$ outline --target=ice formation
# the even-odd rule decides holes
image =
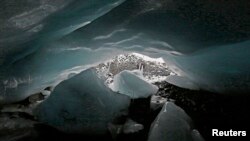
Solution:
[[[104,134],[108,132],[108,125],[112,123],[114,119],[126,116],[129,104],[130,104],[130,99],[128,96],[116,93],[109,89],[100,78],[98,78],[96,73],[94,69],[88,69],[77,75],[59,84],[51,94],[47,100],[46,100],[35,109],[35,114],[39,121],[50,125],[62,131],[70,133],[79,133],[92,135],[95,134]]]
[[[143,78],[142,71],[140,70],[135,70],[131,71],[125,70],[114,76],[114,80],[113,83],[111,83],[110,87],[113,91],[121,93],[127,95],[132,98],[134,99],[137,98],[146,98],[154,94],[158,91],[158,87],[154,85],[149,83]]]
[[[161,111],[151,126],[148,141],[167,141],[165,140],[172,141],[204,141],[203,138],[196,129],[195,130],[193,126],[190,118],[185,112],[185,111],[171,102],[166,102]]]
[[[249,3],[247,0],[242,2],[234,1],[213,1],[209,0],[199,1],[192,0],[188,1],[184,0],[112,0],[61,0],[51,1],[39,0],[35,1],[25,0],[20,1],[16,0],[5,1],[0,1],[0,33],[0,103],[14,102],[25,98],[32,94],[42,90],[49,86],[55,86],[62,81],[100,62],[102,62],[114,56],[128,52],[135,52],[157,58],[161,57],[175,73],[186,78],[199,87],[199,88],[222,93],[244,93],[250,90],[250,69],[249,26],[250,21],[249,14]]]
[[[169,83],[180,87],[183,88],[194,90],[199,90],[199,87],[191,81],[184,77],[179,76],[175,75],[170,75],[166,77],[165,81],[167,81]]]

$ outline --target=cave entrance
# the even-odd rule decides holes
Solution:
[[[112,83],[115,75],[125,70],[141,70],[146,81],[153,83],[163,81],[165,80],[167,76],[171,75],[175,75],[174,74],[169,68],[165,62],[162,58],[153,58],[137,53],[126,53],[128,54],[124,54],[118,55],[107,61],[99,64],[95,68],[97,72],[105,81],[108,84]]]

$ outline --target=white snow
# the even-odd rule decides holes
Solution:
[[[156,93],[158,91],[158,87],[152,84],[151,84],[145,80],[144,79],[142,73],[143,72],[139,70],[127,71],[129,70],[125,70],[114,76],[114,80],[113,83],[110,84],[110,87],[113,91],[121,93],[129,96],[132,98],[138,98],[143,97],[145,98]]]
[[[152,58],[148,56],[143,55],[138,53],[132,53],[132,54],[142,58],[146,61],[155,62],[161,63],[165,63],[164,59],[160,57],[158,58]]]
[[[166,80],[167,76],[161,76],[154,75],[150,76],[145,76],[145,79],[150,83],[161,82]]]

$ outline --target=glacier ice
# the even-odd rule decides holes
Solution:
[[[108,132],[108,125],[112,123],[114,119],[124,116],[126,116],[129,104],[130,104],[130,99],[128,96],[116,93],[109,89],[100,78],[98,78],[96,73],[94,69],[88,69],[73,77],[63,82],[56,86],[54,90],[48,98],[35,109],[35,114],[39,121],[50,125],[62,131],[70,133],[82,133],[91,135],[96,134],[104,134]]]
[[[134,99],[137,98],[146,98],[154,94],[158,91],[158,87],[152,84],[151,84],[145,80],[144,81],[143,75],[141,70],[135,70],[131,71],[125,70],[121,72],[114,76],[114,80],[113,83],[110,84],[110,87],[113,91],[121,93],[127,95],[132,98]]]
[[[89,62],[85,59],[81,60],[79,59],[89,56],[87,52],[90,51],[88,47],[86,52],[82,50],[83,54],[79,53],[80,56],[71,58],[69,54],[67,56],[64,52],[79,52],[75,50],[68,49],[68,46],[64,48],[62,44],[49,44],[52,42],[68,34],[81,27],[85,26],[106,13],[123,2],[125,0],[87,0],[83,1],[75,0],[41,1],[33,1],[25,0],[21,2],[14,0],[2,1],[0,3],[2,15],[0,17],[1,24],[0,33],[0,81],[0,103],[13,102],[21,100],[36,92],[40,91],[49,86],[54,86],[66,78],[66,76],[61,77],[68,70],[72,68],[81,66],[86,68],[94,62]],[[71,62],[59,63],[56,61],[61,60],[61,57]],[[102,57],[95,59],[94,63],[105,58],[103,55],[95,55],[104,57]],[[25,29],[16,29],[16,25]],[[11,8],[6,9],[5,6],[10,6]],[[13,22],[15,24],[10,24],[9,22]],[[31,32],[35,28],[35,32]],[[52,47],[60,47],[56,49]],[[74,65],[70,63],[75,62]],[[109,55],[113,52],[112,50]]]
[[[161,109],[165,103],[166,103],[167,99],[162,97],[158,95],[154,95],[151,97],[150,108],[153,110]]]
[[[153,123],[152,123],[149,135],[148,141],[167,141],[165,140],[172,141],[204,141],[202,137],[199,133],[198,130],[194,129],[191,118],[185,113],[185,111],[171,102],[166,102],[161,111],[158,115]]]
[[[199,90],[199,87],[187,78],[175,75],[170,75],[166,77],[165,81],[169,83],[180,87],[183,88],[194,90]]]
[[[128,134],[137,132],[145,128],[144,127],[143,125],[136,122],[131,119],[128,119],[125,123],[123,129],[123,133]]]
[[[167,1],[155,0],[158,2],[146,0],[88,0],[82,1],[78,0],[36,1],[24,0],[21,2],[16,0],[0,1],[0,8],[1,12],[0,19],[0,103],[13,102],[21,100],[49,86],[55,86],[62,81],[68,78],[69,74],[76,74],[96,64],[119,54],[123,54],[129,52],[136,52],[156,58],[162,57],[164,60],[178,76],[185,77],[200,88],[221,93],[245,93],[250,91],[250,77],[249,69],[250,65],[249,56],[250,55],[249,40],[250,34],[248,26],[250,19],[248,15],[249,11],[249,5],[247,2],[227,1],[215,1],[205,0],[201,2],[180,0],[176,1]],[[4,8],[14,2],[17,3],[10,8]]]

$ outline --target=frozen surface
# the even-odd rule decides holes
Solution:
[[[20,140],[30,135],[31,132],[35,130],[34,127],[38,123],[33,120],[23,117],[22,115],[17,112],[8,112],[4,113],[1,113],[0,116],[0,140],[3,141],[13,141]]]
[[[193,128],[192,122],[190,118],[185,112],[185,111],[171,102],[166,102],[161,111],[151,126],[148,141],[204,141],[202,137],[197,130]]]
[[[1,0],[0,5],[0,87],[0,103],[14,102],[24,99],[30,95],[38,92],[49,86],[55,86],[62,81],[82,71],[109,59],[116,55],[131,52],[140,53],[151,57],[163,59],[175,74],[186,78],[199,87],[199,88],[222,93],[246,93],[250,91],[250,48],[249,11],[250,3],[247,1],[213,1],[209,0],[199,1],[192,0],[188,1],[184,0],[173,1],[151,0],[69,0],[57,0],[53,1],[43,0],[32,1],[28,0]]]
[[[22,100],[30,95],[40,91],[49,86],[54,86],[67,78],[69,71],[75,72],[73,68],[81,68],[77,73],[100,61],[110,57],[116,51],[104,50],[94,51],[83,46],[68,48],[70,46],[64,46],[63,44],[51,42],[71,33],[77,29],[86,26],[99,17],[110,11],[113,8],[121,4],[124,0],[83,0],[54,0],[56,1],[39,0],[35,1],[25,0],[20,1],[16,0],[4,0],[0,2],[0,75],[0,104]],[[58,60],[65,60],[59,64]]]
[[[123,129],[123,133],[128,134],[135,133],[145,128],[144,127],[143,125],[136,122],[131,119],[128,119],[125,123]]]
[[[156,110],[162,107],[163,107],[163,106],[166,102],[167,101],[166,98],[160,97],[162,96],[155,95],[154,94],[151,98],[150,108],[153,110]]]
[[[113,91],[121,93],[127,95],[132,98],[134,99],[137,98],[144,98],[149,97],[149,96],[154,94],[158,91],[158,87],[154,85],[151,84],[145,80],[144,79],[141,70],[137,70],[131,71],[125,70],[114,76],[114,80],[113,83],[111,83],[110,87]]]
[[[104,134],[108,132],[108,124],[111,124],[114,119],[127,114],[127,109],[131,99],[127,96],[115,93],[107,87],[105,86],[103,81],[97,77],[97,75],[93,69],[89,69],[59,84],[51,94],[50,97],[35,109],[35,114],[39,121],[43,122],[57,128],[62,131],[70,133],[99,134]]]
[[[175,75],[170,75],[166,77],[165,81],[167,81],[169,83],[180,87],[183,88],[194,90],[199,90],[199,87],[187,78]]]

